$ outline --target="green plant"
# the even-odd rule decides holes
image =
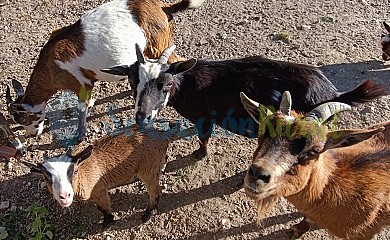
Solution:
[[[329,16],[323,16],[321,19],[322,21],[327,22],[333,22],[334,21],[333,17]]]
[[[47,214],[47,210],[46,208],[41,206],[36,203],[34,203],[25,210],[32,221],[30,228],[30,232],[32,233],[32,238],[31,236],[30,240],[38,240],[45,239],[45,237],[51,239],[53,238],[53,234],[51,230],[49,229],[52,229],[52,225],[46,222],[45,215]]]
[[[23,229],[18,225],[23,225],[23,221],[25,212],[19,209],[3,214],[0,218],[0,222],[2,227],[5,227],[5,231],[0,234],[0,240],[6,239],[10,239],[15,240],[23,239]]]
[[[6,229],[4,231],[0,233],[0,240],[3,240],[7,238],[8,237],[8,233]]]
[[[181,178],[182,179],[183,179],[189,174],[191,170],[190,167],[186,166],[188,167],[181,168],[175,171],[175,175]]]

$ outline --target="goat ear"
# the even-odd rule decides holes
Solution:
[[[174,63],[170,66],[169,72],[172,72],[174,74],[183,73],[192,69],[197,63],[197,59],[191,59],[186,61]]]
[[[77,163],[78,164],[82,162],[82,161],[86,159],[92,154],[93,146],[94,145],[89,145],[89,146],[79,153],[77,155],[73,156],[73,158]]]
[[[19,97],[23,96],[25,94],[24,89],[21,83],[18,81],[14,79],[13,78],[12,83],[13,87],[15,91],[18,96]]]
[[[104,69],[100,69],[100,71],[106,73],[114,75],[124,76],[128,76],[130,68],[126,65],[120,65],[122,66],[117,66],[110,68]]]
[[[135,47],[137,59],[140,65],[141,64],[145,64],[146,61],[145,60],[143,53],[143,49],[141,49],[141,48],[136,42]]]
[[[43,174],[45,171],[45,167],[41,164],[43,163],[37,163],[39,164],[35,165],[31,163],[26,161],[22,161],[23,165],[27,166],[29,168],[31,173],[38,173]]]
[[[6,92],[6,104],[8,105],[12,103],[13,101],[11,96],[10,89],[9,85],[7,85]]]
[[[385,22],[383,22],[383,24],[388,33],[390,33],[390,26]]]
[[[374,135],[382,131],[386,128],[382,127],[377,127],[379,128],[367,129],[347,129],[341,130],[331,131],[327,133],[327,140],[323,150],[326,150],[341,147],[346,147],[354,145],[370,138]]]

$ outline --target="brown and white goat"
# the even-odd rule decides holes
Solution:
[[[382,59],[386,61],[390,60],[390,26],[385,22],[383,22],[384,28],[385,26],[386,33],[383,33],[381,37],[382,55]]]
[[[194,155],[199,158],[206,156],[207,152],[207,144],[213,130],[213,125],[217,124],[223,128],[237,134],[253,137],[257,137],[257,126],[242,106],[239,96],[239,92],[245,92],[255,100],[267,106],[278,107],[283,92],[287,90],[292,92],[295,98],[294,109],[304,112],[308,111],[318,104],[328,101],[338,101],[350,104],[369,101],[385,94],[388,87],[378,85],[371,81],[367,81],[352,91],[344,93],[338,92],[334,85],[327,79],[319,69],[313,66],[273,60],[255,56],[238,59],[212,61],[191,59],[191,60],[167,64],[167,57],[174,51],[174,46],[170,46],[158,60],[144,60],[141,49],[137,48],[138,61],[129,67],[120,66],[101,70],[109,73],[121,75],[127,75],[134,91],[136,102],[136,121],[139,125],[144,120],[148,121],[155,118],[160,111],[169,103],[179,114],[196,124],[201,145]]]
[[[97,204],[97,207],[104,215],[103,225],[106,226],[114,221],[111,208],[111,203],[108,191],[113,188],[131,183],[136,176],[145,183],[149,196],[149,206],[142,217],[143,221],[149,220],[151,216],[157,212],[158,203],[161,190],[159,183],[159,178],[166,163],[166,154],[169,143],[175,140],[196,134],[195,128],[191,128],[181,131],[171,130],[167,131],[151,130],[141,132],[138,127],[131,127],[130,130],[115,136],[106,136],[99,140],[93,145],[89,146],[79,153],[72,155],[70,150],[65,154],[47,159],[41,164],[31,167],[31,171],[43,174],[49,190],[62,207],[69,207],[72,203],[74,197],[84,200],[88,200]]]
[[[81,113],[78,131],[80,138],[84,136],[86,129],[86,120],[88,107],[92,105],[91,92],[95,82],[99,80],[110,81],[118,81],[124,78],[100,72],[99,69],[120,64],[130,64],[136,61],[135,44],[139,44],[148,58],[158,58],[165,49],[173,43],[174,24],[173,13],[200,6],[204,0],[182,0],[175,4],[168,4],[158,0],[114,0],[98,7],[82,16],[76,23],[54,31],[40,53],[38,61],[31,76],[25,92],[20,82],[14,80],[13,85],[18,97],[14,102],[8,97],[10,113],[15,122],[24,126],[29,135],[38,135],[42,133],[45,115],[46,103],[53,94],[60,90],[71,90],[79,96]],[[169,58],[171,62],[181,59],[175,54]]]
[[[3,114],[4,113],[0,113],[0,128],[3,132],[8,141],[11,143],[14,148],[14,150],[7,152],[6,157],[17,157],[19,158],[24,153],[24,149],[22,144],[12,131],[7,120]],[[0,103],[0,111],[2,110],[2,106]],[[1,156],[1,152],[0,154]]]
[[[272,206],[277,197],[284,197],[309,219],[313,221],[322,228],[326,228],[329,232],[338,237],[351,240],[370,239],[385,226],[390,224],[390,121],[385,122],[365,129],[349,129],[328,131],[324,123],[337,112],[350,109],[350,105],[334,102],[322,104],[311,111],[304,117],[290,114],[291,104],[291,96],[286,92],[279,111],[273,113],[252,100],[241,94],[243,104],[248,111],[259,124],[258,146],[253,155],[253,160],[244,179],[244,185],[247,195],[257,201],[258,216],[260,220]],[[310,228],[305,218],[301,223],[297,225],[293,237],[299,237]]]

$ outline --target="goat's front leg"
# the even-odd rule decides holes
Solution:
[[[310,231],[311,227],[311,225],[314,223],[311,221],[305,216],[302,221],[295,225],[291,226],[289,233],[289,238],[292,239],[298,239],[302,237],[304,233]]]
[[[115,223],[114,216],[112,213],[111,207],[111,203],[109,195],[107,191],[101,191],[103,192],[95,193],[91,199],[91,200],[97,204],[97,209],[103,213],[103,227],[105,228],[110,226]]]
[[[198,137],[200,141],[200,145],[198,149],[193,152],[192,155],[195,159],[201,159],[207,156],[207,146],[209,139],[211,136],[213,129],[214,126],[208,121],[202,122],[200,121],[196,123],[195,126],[197,129],[198,133]]]
[[[91,108],[94,104],[95,99],[90,98],[85,101],[86,102],[79,101],[78,110],[79,108],[79,120],[77,132],[78,139],[80,140],[84,139],[85,136],[87,131],[87,120],[89,108]]]

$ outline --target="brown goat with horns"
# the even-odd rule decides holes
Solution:
[[[259,220],[272,207],[279,196],[283,196],[308,218],[337,237],[351,240],[370,239],[385,226],[390,224],[390,121],[384,122],[365,129],[349,129],[333,131],[328,131],[325,125],[328,119],[338,112],[351,109],[349,105],[335,102],[322,104],[311,111],[304,117],[291,114],[291,96],[285,91],[279,112],[271,113],[266,108],[251,100],[241,93],[242,101],[246,109],[259,124],[258,146],[253,155],[253,161],[248,170],[244,182],[245,190],[248,196],[256,201]],[[309,230],[310,226],[306,219],[294,227],[293,237],[298,238],[305,232]]]

